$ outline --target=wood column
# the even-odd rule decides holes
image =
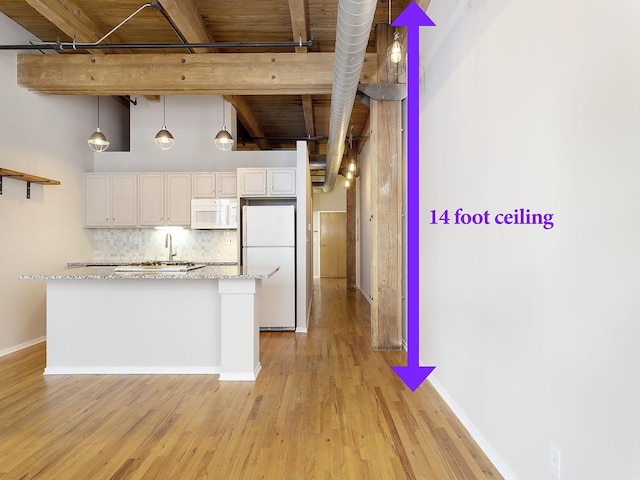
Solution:
[[[346,279],[347,289],[351,291],[356,290],[356,189],[356,180],[354,175],[350,188],[346,189],[346,215],[347,227],[346,232],[347,236],[346,241],[346,260],[347,264]],[[347,169],[351,159],[356,160],[356,150],[353,145],[348,152],[348,156]]]
[[[371,181],[372,227],[371,239],[372,287],[373,300],[371,312],[372,348],[380,350],[394,350],[402,348],[403,328],[403,223],[402,218],[403,204],[402,101],[377,101],[372,99],[370,116],[371,134],[370,138],[372,164]],[[376,36],[379,68],[384,71],[386,64],[386,50],[393,33],[389,27],[379,24],[376,29]],[[379,80],[387,79],[386,72],[379,71]],[[389,82],[396,81],[390,77]]]

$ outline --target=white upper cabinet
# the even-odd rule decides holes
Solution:
[[[238,188],[240,197],[287,197],[296,195],[296,168],[240,168],[238,171]]]
[[[139,226],[160,226],[165,225],[165,177],[163,173],[147,173],[138,175],[139,203]]]
[[[217,172],[218,198],[237,198],[237,176],[236,172]]]
[[[166,225],[171,226],[189,226],[191,221],[191,173],[168,173],[166,176],[166,206],[165,213]]]
[[[138,206],[137,183],[137,174],[112,174],[111,179],[111,226],[116,227],[134,227],[138,225]]]
[[[138,176],[139,184],[139,223],[140,227],[157,226],[190,226],[191,173],[142,173]]]
[[[190,226],[191,217],[191,173],[101,173],[99,174],[85,174],[85,226],[89,228],[176,226]]]
[[[192,174],[192,178],[193,198],[236,198],[236,193],[237,177],[235,172],[200,172]]]
[[[85,176],[85,227],[103,228],[110,227],[111,223],[111,190],[110,186],[111,174],[89,174]]]
[[[137,174],[85,174],[85,226],[93,228],[124,227],[134,227],[138,225]]]

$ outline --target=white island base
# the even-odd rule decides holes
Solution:
[[[259,357],[259,294],[262,278],[211,278],[189,274],[178,278],[125,278],[108,275],[109,280],[84,279],[55,276],[47,276],[47,363],[44,374],[220,374],[220,380],[256,380],[261,367]]]

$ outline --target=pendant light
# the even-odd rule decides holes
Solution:
[[[215,137],[214,141],[217,147],[221,150],[225,151],[231,149],[234,143],[234,140],[230,133],[226,130],[225,119],[225,104],[224,97],[222,97],[222,105],[223,121],[222,128]]]
[[[163,125],[161,130],[156,134],[155,138],[155,142],[158,147],[163,150],[168,150],[172,148],[175,142],[175,140],[171,133],[167,130],[166,125],[166,96],[163,96]]]
[[[90,147],[93,151],[98,153],[103,152],[107,149],[110,143],[107,139],[105,135],[101,132],[99,127],[100,121],[100,114],[99,116],[100,108],[100,96],[98,96],[97,123],[98,125],[96,130],[90,137],[87,141]]]
[[[397,27],[394,29],[394,40],[391,46],[387,50],[387,64],[386,69],[388,74],[398,76],[406,71],[406,65],[405,61],[406,55],[405,49],[400,42],[401,37]],[[391,23],[391,0],[389,2],[389,26]]]

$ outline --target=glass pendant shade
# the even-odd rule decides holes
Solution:
[[[400,35],[397,28],[394,33],[394,41],[387,51],[387,72],[392,75],[400,75],[406,71],[405,54],[405,50],[403,46],[400,42]]]
[[[89,145],[92,150],[99,153],[104,151],[109,147],[110,143],[102,132],[101,132],[99,127],[97,127],[96,131],[92,134],[88,140]]]
[[[223,124],[222,130],[219,131],[214,140],[217,147],[221,150],[230,150],[234,144],[234,140],[230,133],[227,131],[225,126]]]
[[[175,140],[171,133],[165,128],[167,127],[163,125],[163,128],[156,134],[155,138],[155,142],[158,147],[163,150],[168,150],[172,148],[175,142]]]

